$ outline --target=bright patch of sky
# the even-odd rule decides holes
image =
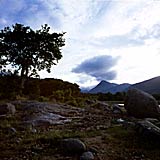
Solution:
[[[160,1],[158,0],[0,0],[0,28],[2,29],[6,26],[10,26],[16,23],[21,23],[29,26],[34,29],[39,29],[41,25],[46,23],[51,27],[52,31],[60,32],[65,31],[66,44],[63,50],[63,57],[59,62],[57,66],[53,66],[51,74],[49,74],[44,71],[40,72],[41,78],[49,77],[62,79],[73,83],[77,83],[82,87],[90,87],[97,84],[102,79],[112,82],[119,83],[136,83],[156,76],[160,76]]]

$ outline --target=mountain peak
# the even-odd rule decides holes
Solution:
[[[122,92],[126,91],[130,88],[136,88],[149,93],[152,94],[160,94],[160,76],[156,77],[134,84],[130,85],[132,84],[125,83],[121,84],[111,83],[104,80],[103,80],[95,87],[88,92],[90,93],[105,93],[109,92],[113,94],[118,92]]]
[[[102,85],[111,84],[113,83],[108,82],[104,80],[103,80],[97,85]]]
[[[98,85],[89,91],[89,93],[97,93],[101,92],[102,93],[106,93],[106,91],[110,88],[117,86],[118,84],[108,82],[104,80],[102,80]]]

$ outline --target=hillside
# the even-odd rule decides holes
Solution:
[[[151,79],[140,82],[132,85],[131,87],[137,88],[144,91],[149,93],[152,94],[159,94],[160,92],[160,76],[156,77],[155,77]]]
[[[126,91],[130,88],[136,88],[142,90],[151,94],[160,94],[160,76],[156,77],[155,77],[151,79],[147,80],[134,84],[130,85],[132,84],[125,83],[121,84],[110,83],[106,81],[102,81],[95,87],[88,92],[90,93],[107,93],[109,92],[113,94],[117,92],[122,92]]]
[[[109,92],[114,93],[127,91],[128,89],[131,85],[132,84],[124,83],[122,84],[120,84],[116,86],[109,89]]]

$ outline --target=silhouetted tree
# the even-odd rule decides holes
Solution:
[[[40,29],[35,31],[30,28],[30,27],[20,24],[16,24],[12,26],[12,30],[10,27],[6,27],[2,30],[0,32],[0,69],[3,70],[7,65],[11,65],[13,69],[19,72],[21,77],[25,77],[38,76],[37,70],[38,71],[40,71],[46,69],[48,73],[49,71],[50,73],[51,66],[56,64],[62,57],[61,51],[61,47],[65,45],[63,35],[66,33],[50,33],[50,27],[46,24]]]

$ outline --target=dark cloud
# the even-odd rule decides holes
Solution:
[[[117,77],[117,72],[113,70],[107,71],[107,70],[104,72],[96,72],[90,75],[94,77],[99,81],[104,80],[111,80],[115,79],[116,75]]]
[[[112,70],[111,70],[113,66],[115,66],[117,64],[118,58],[114,58],[111,56],[105,55],[101,55],[103,56],[97,56],[90,59],[88,59],[84,61],[75,68],[72,71],[72,72],[77,73],[85,73],[87,75],[94,77],[98,80],[112,80],[117,76],[116,71]]]

